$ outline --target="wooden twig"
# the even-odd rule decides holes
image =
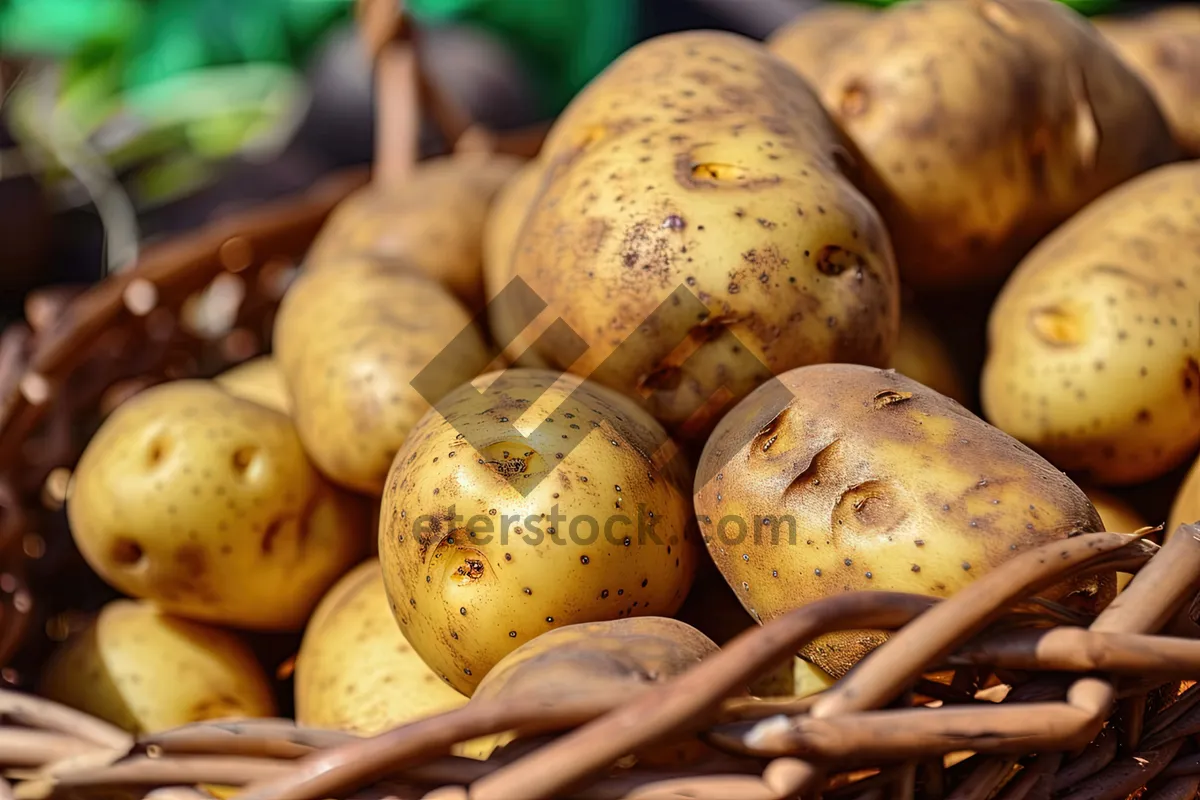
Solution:
[[[100,719],[52,701],[26,694],[0,689],[0,716],[19,724],[65,734],[104,747],[114,749],[128,749],[134,741],[131,735]]]
[[[76,737],[50,731],[11,727],[1,727],[0,732],[0,767],[41,767],[43,764],[98,750],[97,745]]]
[[[1181,746],[1183,740],[1176,740],[1157,750],[1143,750],[1136,754],[1118,759],[1100,772],[1072,787],[1062,796],[1062,800],[1122,800],[1146,785],[1156,777],[1169,765]]]
[[[1193,775],[1176,777],[1166,781],[1159,787],[1143,795],[1144,800],[1195,800],[1197,794],[1200,789],[1200,776]]]
[[[987,664],[1008,669],[1083,672],[1095,671],[1139,675],[1152,674],[1161,680],[1200,676],[1200,641],[1168,637],[1107,633],[1075,628],[1056,628],[1048,630],[1023,630],[1007,632],[969,644],[950,658],[951,663]]]
[[[1052,788],[1053,792],[1059,792],[1077,784],[1107,767],[1116,757],[1118,746],[1118,739],[1113,730],[1107,726],[1100,732],[1078,757],[1065,764],[1054,777]]]

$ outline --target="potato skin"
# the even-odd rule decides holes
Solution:
[[[987,419],[1040,452],[1062,469],[1077,472],[1099,486],[1136,484],[1165,473],[1191,455],[1200,441],[1200,255],[1195,246],[1200,230],[1200,161],[1161,167],[1106,194],[1048,237],[1022,262],[997,299],[989,319],[989,350],[982,381],[982,403]]]
[[[1093,19],[1098,30],[1126,63],[1147,83],[1162,109],[1176,139],[1190,157],[1200,157],[1200,8],[1179,4],[1137,16],[1118,16]]]
[[[526,163],[505,185],[498,194],[491,208],[484,231],[484,259],[483,274],[485,293],[488,300],[488,321],[494,340],[506,346],[515,363],[522,367],[545,368],[549,365],[547,359],[527,347],[533,339],[525,333],[526,323],[515,313],[520,310],[513,304],[492,301],[512,280],[512,258],[516,244],[529,209],[541,191],[545,169],[540,160],[533,160]]]
[[[891,366],[900,373],[964,405],[968,402],[967,393],[958,369],[947,347],[927,320],[916,311],[906,307],[902,314],[899,335]]]
[[[1171,508],[1170,518],[1166,531],[1167,536],[1171,534],[1182,524],[1195,524],[1200,522],[1200,460],[1189,471],[1183,483],[1180,487]]]
[[[283,374],[275,360],[269,356],[260,356],[233,367],[214,378],[215,382],[226,391],[235,396],[256,402],[267,407],[285,414],[291,414],[291,398]]]
[[[1033,452],[947,398],[895,372],[852,365],[817,365],[790,371],[754,393],[724,418],[705,448],[697,475],[695,501],[702,535],[715,562],[752,616],[763,622],[833,592],[874,589],[947,597],[1014,552],[1081,532],[1102,531],[1101,519],[1078,487]],[[837,678],[884,637],[879,634],[848,632],[819,640],[800,653]],[[1110,599],[1113,577],[1098,581],[1060,585],[1041,594],[1050,600],[1078,590]]]
[[[462,341],[461,366],[474,359],[482,372],[488,361],[487,345],[463,306],[440,285],[421,276],[399,272],[370,259],[350,258],[336,267],[302,273],[283,299],[275,325],[275,352],[292,396],[296,427],[305,448],[321,471],[338,484],[369,495],[380,496],[391,460],[413,425],[430,406],[410,382],[469,325],[468,339]]]
[[[367,515],[361,502],[327,484],[308,461],[289,417],[250,401],[234,397],[210,381],[187,380],[164,384],[145,390],[119,406],[88,443],[68,489],[67,511],[73,537],[86,561],[107,582],[128,595],[155,600],[166,612],[193,619],[251,629],[298,630],[325,590],[364,554],[367,544]]]
[[[442,682],[415,652],[402,635],[390,611],[379,562],[373,558],[351,571],[329,591],[316,609],[305,632],[295,666],[296,719],[299,725],[373,735],[407,722],[459,707],[468,699]]]
[[[151,733],[209,719],[233,717],[275,717],[276,708],[269,681],[247,645],[234,633],[169,616],[151,603],[117,599],[104,607],[93,623],[63,644],[47,664],[41,677],[39,694],[94,715],[134,733]]]
[[[839,121],[883,184],[868,187],[892,234],[902,280],[920,289],[996,284],[1037,240],[1095,197],[1142,172],[1178,157],[1177,147],[1149,91],[1076,12],[1053,0],[919,0],[895,4],[877,14],[835,48],[812,79],[827,110]]]
[[[1100,516],[1106,531],[1122,533],[1131,533],[1150,526],[1143,516],[1122,499],[1101,490],[1086,487],[1084,492]],[[1116,579],[1117,591],[1123,591],[1132,578],[1132,574],[1119,572]]]
[[[495,153],[462,153],[421,162],[408,181],[398,188],[383,188],[372,183],[338,205],[314,243],[307,260],[308,269],[338,268],[347,258],[366,257],[399,269],[410,269],[445,284],[469,308],[476,311],[484,302],[481,277],[482,251],[481,234],[492,198],[524,162],[520,159]]]
[[[891,247],[880,217],[841,169],[842,141],[806,84],[756,42],[730,33],[693,32],[657,37],[630,50],[577,97],[552,130],[542,153],[549,172],[517,240],[511,268],[550,306],[544,323],[559,317],[589,345],[578,361],[554,344],[537,349],[551,365],[591,377],[635,398],[652,389],[645,406],[676,435],[694,439],[712,428],[702,421],[685,431],[682,423],[722,388],[739,399],[772,374],[803,364],[835,360],[887,365],[893,349],[898,322],[898,286]],[[692,293],[700,307],[647,326],[646,318],[680,288]],[[595,372],[617,346],[637,332],[619,368]],[[676,348],[686,339],[702,345],[684,367]]]
[[[805,12],[791,22],[778,29],[767,38],[766,43],[771,51],[785,61],[810,83],[814,83],[831,54],[849,39],[879,11],[872,8],[852,3],[827,3]]]
[[[687,491],[692,478],[681,459],[657,467],[651,456],[666,437],[658,424],[626,398],[573,376],[513,367],[498,376],[491,373],[451,393],[418,423],[392,465],[381,507],[379,551],[392,610],[413,647],[446,682],[468,695],[504,655],[546,630],[574,623],[675,612],[688,592],[699,553]],[[530,420],[546,420],[523,442],[504,432],[523,415]],[[490,385],[486,396],[475,388]]]

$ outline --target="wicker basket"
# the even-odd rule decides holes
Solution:
[[[684,675],[663,682],[645,674],[600,680],[570,696],[482,701],[369,738],[297,727],[287,719],[209,722],[137,739],[99,720],[24,693],[50,647],[71,628],[70,613],[96,608],[112,594],[85,568],[72,545],[62,509],[69,472],[100,420],[129,394],[159,381],[213,373],[265,350],[275,309],[306,249],[333,207],[368,178],[358,173],[334,176],[300,197],[226,219],[148,251],[137,266],[85,291],[50,289],[29,298],[27,323],[0,336],[0,663],[9,689],[0,690],[0,766],[16,784],[0,780],[0,797],[96,796],[201,798],[228,786],[249,800],[321,800],[325,798],[600,798],[762,800],[798,797],[984,800],[1195,798],[1200,784],[1200,689],[1185,682],[1200,675],[1200,528],[1184,526],[1160,549],[1140,535],[1085,534],[1020,555],[946,601],[882,592],[848,593],[824,599],[741,635]],[[808,697],[757,698],[743,690],[820,634],[866,627],[896,632],[833,689]],[[1124,594],[1094,619],[1027,599],[1065,577],[1115,569],[1138,573]],[[654,743],[694,742],[697,736],[720,753],[667,768],[641,766],[628,756]],[[455,744],[505,730],[518,732],[518,740],[481,762],[450,755]],[[378,46],[396,37],[384,18],[367,31]],[[433,104],[445,127],[463,129],[450,109]],[[382,124],[412,128],[393,117]]]

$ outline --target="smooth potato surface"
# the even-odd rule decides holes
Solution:
[[[502,657],[539,634],[564,625],[634,616],[674,614],[692,582],[698,551],[687,488],[691,477],[681,459],[657,464],[655,451],[670,444],[660,426],[624,397],[573,376],[513,368],[456,389],[418,423],[394,461],[382,503],[379,550],[392,609],[412,646],[449,685],[468,694]],[[525,424],[538,426],[525,437],[519,434]],[[476,388],[489,385],[486,396]]]
[[[236,717],[274,717],[276,709],[270,683],[249,648],[236,634],[169,616],[150,603],[117,600],[104,607],[95,621],[61,646],[48,663],[41,678],[40,694],[99,717],[134,733],[151,733],[209,719]]]
[[[995,303],[989,319],[989,351],[982,382],[983,409],[991,422],[1040,452],[1062,469],[1077,472],[1100,485],[1136,484],[1165,473],[1188,458],[1200,443],[1200,249],[1200,161],[1162,167],[1106,194],[1048,237],[1022,262]]]
[[[346,260],[364,256],[398,269],[412,269],[449,287],[470,309],[478,309],[483,301],[481,272],[482,254],[482,233],[488,209],[496,193],[523,163],[520,159],[492,153],[461,153],[421,162],[406,183],[396,188],[370,185],[338,205],[316,240],[306,262],[311,269],[337,268]]]
[[[864,22],[809,73],[827,110],[841,123],[879,180],[868,187],[891,232],[903,280],[917,287],[956,287],[997,283],[1038,239],[1095,197],[1146,170],[1178,157],[1177,148],[1150,92],[1077,12],[1054,0],[920,0],[892,5]]]
[[[291,413],[291,398],[283,374],[275,360],[269,356],[261,356],[238,365],[217,376],[213,379],[229,393],[286,414]]]
[[[1036,454],[947,398],[895,372],[852,365],[816,365],[780,375],[781,384],[762,387],[726,416],[704,449],[696,482],[695,506],[708,551],[751,615],[763,622],[834,592],[877,589],[947,597],[1018,551],[1081,532],[1102,530],[1100,519],[1080,489]],[[820,639],[800,654],[838,678],[883,636],[868,632],[849,632]],[[1109,600],[1114,579],[1061,584],[1041,595],[1054,601],[1077,591],[1089,602]]]
[[[439,284],[416,275],[397,272],[368,258],[351,258],[336,267],[302,273],[284,298],[275,325],[275,352],[292,394],[296,428],[314,462],[329,479],[356,491],[379,496],[392,459],[412,427],[430,405],[412,384],[413,379],[459,336],[454,365],[471,378],[485,367],[490,359],[484,339],[461,304]]]
[[[1177,140],[1191,157],[1200,157],[1200,6],[1179,4],[1138,16],[1123,16],[1095,19],[1096,27],[1117,52],[1152,90]]]
[[[441,681],[416,653],[402,635],[390,610],[378,560],[372,559],[351,571],[325,596],[310,620],[296,661],[295,674],[296,719],[299,725],[373,735],[407,722],[459,707],[467,702],[467,698]]]
[[[633,48],[583,91],[556,124],[542,152],[549,172],[516,242],[511,269],[549,305],[539,324],[561,318],[588,346],[580,358],[556,341],[533,345],[551,365],[585,375],[638,399],[676,435],[694,439],[707,433],[715,411],[702,408],[719,390],[739,399],[773,374],[799,365],[833,360],[887,365],[894,346],[898,322],[898,288],[892,251],[880,217],[843,170],[845,151],[839,136],[804,81],[755,42],[729,33],[689,32],[656,38]],[[663,303],[662,316],[647,320]]]
[[[328,485],[309,462],[291,421],[286,415],[232,395],[210,381],[187,380],[168,383],[145,390],[120,406],[103,424],[82,455],[68,491],[67,510],[73,537],[88,564],[106,581],[126,594],[156,601],[165,611],[188,618],[251,629],[298,630],[325,590],[366,552],[368,515],[360,501]]]

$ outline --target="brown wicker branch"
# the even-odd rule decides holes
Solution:
[[[1153,674],[1162,678],[1186,678],[1200,675],[1200,641],[1158,636],[1105,633],[1075,628],[1056,628],[1049,630],[1030,630],[1006,632],[969,645],[951,657],[950,663],[989,665],[1010,669],[1085,672],[1095,671],[1136,674]]]
[[[1025,769],[998,795],[997,800],[1050,800],[1052,794],[1054,777],[1062,762],[1062,753],[1049,753],[1037,757],[1033,765]]]
[[[1158,776],[1170,763],[1180,748],[1182,740],[1175,741],[1157,750],[1143,750],[1134,755],[1118,759],[1100,772],[1068,790],[1062,800],[1123,800]]]
[[[1167,781],[1155,790],[1144,795],[1144,800],[1194,800],[1200,788],[1200,776],[1181,776]]]
[[[995,756],[983,759],[972,771],[967,779],[950,794],[947,800],[988,800],[1011,776],[1017,761],[1016,756]]]
[[[289,768],[288,763],[280,760],[239,756],[176,756],[154,757],[137,755],[125,758],[106,766],[64,772],[55,776],[54,783],[60,787],[155,786],[207,783],[236,786],[280,775]]]
[[[143,736],[137,741],[141,749],[157,748],[162,753],[173,755],[236,755],[281,758],[294,758],[306,755],[316,749],[330,748],[360,739],[348,733],[302,728],[289,721],[272,722],[256,721],[257,724],[231,723],[202,723],[190,725],[162,733]]]
[[[0,727],[0,766],[8,768],[15,767],[40,767],[44,764],[95,751],[98,747],[93,743],[65,734],[26,728]]]
[[[1107,727],[1101,731],[1078,757],[1065,764],[1056,774],[1051,788],[1055,792],[1062,791],[1101,771],[1112,763],[1117,753],[1118,739],[1111,728]]]
[[[472,786],[472,800],[513,797],[516,791],[531,798],[551,797],[559,790],[602,770],[626,753],[673,734],[697,730],[711,720],[721,701],[770,667],[795,653],[806,641],[831,631],[848,628],[895,628],[934,604],[927,598],[881,592],[870,592],[830,596],[787,614],[762,627],[743,634],[690,671],[624,705],[607,716],[565,736]]]
[[[19,724],[65,734],[104,747],[114,749],[128,749],[134,742],[128,733],[104,721],[57,703],[30,695],[0,689],[0,716]]]
[[[1200,684],[1194,684],[1176,698],[1174,702],[1154,716],[1147,722],[1144,733],[1145,736],[1151,736],[1174,724],[1182,717],[1191,713],[1200,703]]]
[[[1089,534],[1038,547],[1019,555],[965,587],[949,600],[938,605],[896,634],[885,644],[870,654],[845,678],[821,696],[810,712],[813,717],[821,718],[885,705],[920,675],[925,667],[946,657],[953,648],[980,630],[1004,607],[1023,596],[1033,594],[1057,582],[1063,574],[1136,541],[1134,537],[1118,534]]]

